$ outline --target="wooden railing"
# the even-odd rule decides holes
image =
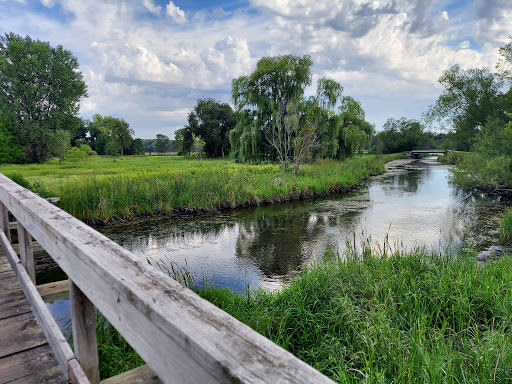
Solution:
[[[35,313],[64,372],[73,383],[99,382],[95,308],[103,314],[145,361],[164,383],[333,383],[329,379],[291,354],[216,307],[147,263],[145,259],[138,257],[50,203],[16,184],[0,173],[0,234],[3,251],[7,254],[34,309]],[[31,236],[39,243],[69,277],[74,354],[46,308],[34,285],[35,278]],[[20,260],[10,245],[8,211],[16,218],[20,248]]]

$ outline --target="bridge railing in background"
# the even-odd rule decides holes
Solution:
[[[83,370],[91,383],[99,382],[96,334],[95,308],[99,310],[139,354],[164,383],[333,383],[329,379],[291,354],[208,302],[138,257],[58,208],[0,174],[0,220],[2,247],[14,266],[32,305],[36,307],[42,303],[43,308],[35,310],[59,362],[65,373],[74,382],[87,382],[80,374]],[[34,286],[33,259],[30,240],[31,236],[47,251],[69,278],[75,356],[43,304]],[[17,219],[20,245],[20,261],[10,245],[8,211]]]

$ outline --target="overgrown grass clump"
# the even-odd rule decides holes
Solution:
[[[499,227],[499,232],[501,241],[506,245],[508,245],[512,244],[512,209],[507,209],[504,213],[500,220]]]
[[[170,157],[123,159],[108,163],[103,159],[91,160],[85,168],[75,168],[53,164],[35,166],[9,166],[6,171],[16,170],[27,180],[43,185],[61,199],[60,207],[79,219],[89,222],[111,221],[115,219],[183,211],[205,211],[295,200],[316,196],[341,193],[352,189],[370,176],[384,172],[384,163],[394,158],[390,156],[358,156],[345,161],[321,160],[301,167],[301,174],[296,175],[292,172],[284,173],[281,166],[272,164],[255,165],[239,164],[226,160],[195,161],[177,157]]]
[[[206,288],[199,291],[200,295],[291,352],[298,357],[339,383],[404,383],[415,382],[438,383],[509,383],[512,379],[512,259],[507,257],[480,267],[472,254],[450,259],[440,256],[428,256],[420,252],[407,255],[398,253],[390,257],[377,257],[366,251],[363,257],[352,255],[346,262],[337,257],[311,267],[292,279],[290,285],[279,292],[257,291],[242,297],[227,289]]]

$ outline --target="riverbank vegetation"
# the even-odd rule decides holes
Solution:
[[[445,88],[435,105],[432,106],[428,114],[432,118],[452,124],[453,130],[447,135],[446,144],[451,148],[466,152],[451,154],[440,159],[444,161],[458,166],[454,177],[454,182],[464,187],[478,187],[484,190],[512,195],[512,90],[509,86],[512,81],[510,69],[512,65],[512,41],[500,49],[501,59],[497,68],[499,73],[494,73],[485,68],[464,70],[457,66],[452,67],[443,74],[439,81]]]
[[[320,160],[303,166],[300,174],[285,172],[281,166],[273,164],[252,165],[235,163],[229,160],[193,160],[180,157],[126,157],[115,162],[96,156],[83,167],[63,166],[57,162],[41,164],[2,166],[2,172],[45,195],[61,196],[60,207],[76,217],[88,222],[101,222],[147,215],[172,213],[178,211],[205,211],[302,199],[315,196],[325,196],[350,191],[370,176],[384,172],[386,162],[399,156],[380,156],[369,155],[352,157],[344,161]]]
[[[228,289],[218,289],[208,286],[197,289],[200,295],[289,351],[338,383],[430,382],[435,383],[450,382],[509,383],[512,373],[512,257],[504,256],[499,260],[480,265],[472,252],[457,255],[428,255],[420,251],[408,253],[377,254],[368,247],[360,253],[352,251],[340,257],[333,252],[327,251],[322,262],[310,266],[294,276],[286,287],[279,291],[271,292],[260,290],[239,295]],[[102,376],[117,374],[119,369],[130,369],[141,363],[121,339],[114,338],[120,349],[116,352],[116,344],[103,348],[108,354],[109,361]]]
[[[512,358],[512,259],[507,257],[480,267],[471,253],[454,258],[444,255],[429,256],[421,252],[410,254],[376,255],[367,249],[362,255],[356,253],[348,254],[346,260],[336,256],[301,273],[292,280],[289,286],[279,292],[258,291],[241,297],[226,289],[203,288],[199,294],[283,347],[339,383],[368,382],[456,382],[507,383],[512,376],[512,368],[509,363]]]

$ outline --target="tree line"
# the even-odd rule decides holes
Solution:
[[[332,79],[322,78],[317,81],[315,94],[306,97],[305,92],[312,84],[312,59],[308,56],[285,55],[261,58],[251,74],[234,79],[232,83],[232,99],[235,107],[209,99],[200,99],[188,116],[186,125],[175,133],[174,141],[162,133],[150,140],[134,139],[134,132],[125,120],[109,116],[94,115],[91,121],[77,117],[80,103],[87,95],[87,88],[75,57],[61,46],[51,47],[49,43],[10,33],[0,36],[0,162],[41,162],[53,157],[64,158],[70,147],[86,146],[84,152],[111,156],[176,151],[183,155],[194,153],[201,157],[230,157],[240,162],[281,162],[285,170],[292,168],[298,173],[301,164],[315,158],[343,159],[366,149],[378,153],[400,152],[413,149],[443,147],[466,151],[470,150],[503,155],[508,148],[504,143],[512,109],[512,91],[504,86],[511,80],[511,42],[500,49],[501,58],[494,73],[488,68],[462,69],[458,64],[447,69],[438,80],[444,91],[421,119],[389,118],[377,135],[374,125],[367,121],[361,102],[345,94],[342,85]],[[428,128],[449,126],[447,133],[437,134]]]

